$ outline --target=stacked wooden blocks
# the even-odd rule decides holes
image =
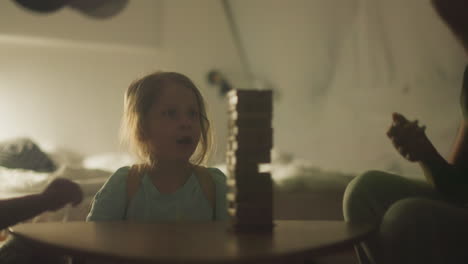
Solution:
[[[272,116],[272,90],[233,90],[228,93],[229,105],[229,132],[227,156],[227,167],[229,178],[229,183],[232,191],[228,196],[231,207],[231,213],[234,217],[234,230],[239,231],[271,231],[273,227],[273,184],[270,172],[259,171],[260,165],[269,164],[271,160],[271,150],[273,143]]]

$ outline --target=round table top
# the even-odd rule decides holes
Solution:
[[[340,221],[275,221],[275,226],[272,233],[238,233],[233,231],[231,222],[155,223],[113,222],[56,222],[20,224],[10,228],[10,232],[15,236],[23,239],[37,246],[46,247],[64,254],[138,262],[145,263],[155,262],[172,263],[244,263],[260,261],[271,261],[279,259],[290,259],[316,256],[351,245],[362,240],[375,229],[371,226],[356,226]]]

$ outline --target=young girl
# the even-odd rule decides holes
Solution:
[[[199,221],[224,220],[228,218],[226,194],[226,177],[220,170],[213,168],[205,168],[200,166],[206,159],[211,146],[211,134],[210,123],[206,116],[205,103],[199,91],[190,79],[180,73],[170,72],[156,72],[133,82],[129,87],[125,95],[121,136],[123,141],[127,143],[141,160],[141,164],[118,169],[108,180],[96,195],[87,219],[89,221],[135,220],[140,221]]]

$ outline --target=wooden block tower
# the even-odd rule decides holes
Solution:
[[[273,144],[272,113],[272,90],[233,90],[228,93],[229,107],[229,132],[227,156],[228,183],[232,189],[228,196],[230,204],[230,211],[234,219],[234,230],[241,232],[271,232],[273,228],[273,184],[270,172],[260,171],[260,167],[269,164],[271,160],[271,151]]]

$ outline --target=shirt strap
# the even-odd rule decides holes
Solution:
[[[205,196],[209,202],[213,210],[213,216],[215,215],[216,203],[216,187],[211,172],[206,167],[195,165],[194,167],[194,171],[196,175],[201,188]]]
[[[139,164],[135,164],[131,166],[131,167],[128,174],[126,184],[126,201],[123,219],[126,219],[127,211],[130,203],[140,186],[141,180],[141,173],[143,170],[143,165]]]

